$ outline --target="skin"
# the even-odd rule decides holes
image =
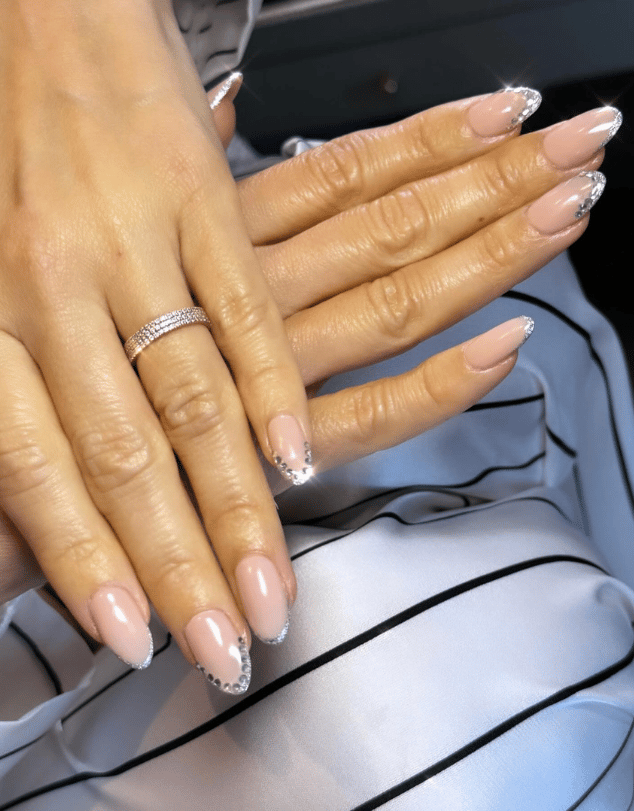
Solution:
[[[588,225],[588,216],[558,234],[543,237],[528,222],[525,211],[532,200],[579,171],[600,166],[602,152],[586,165],[566,171],[555,170],[541,154],[542,133],[519,137],[517,131],[495,139],[476,139],[464,126],[464,114],[473,99],[433,109],[392,126],[345,137],[244,181],[237,187],[247,229],[274,295],[285,316],[285,327],[305,383],[314,394],[320,382],[338,372],[398,354],[427,337],[459,321],[544,265],[579,237]],[[314,396],[309,402],[317,469],[324,470],[405,441],[469,407],[494,387],[513,369],[516,353],[488,371],[475,371],[467,365],[460,346],[433,357],[410,372],[325,396]],[[37,556],[39,547],[6,516],[0,529],[1,593],[5,600],[42,579],[39,566],[22,537],[28,537]],[[379,216],[401,192],[432,211],[430,202],[456,215],[433,222],[420,217],[405,225]],[[44,515],[57,498],[71,522],[80,520],[72,491],[63,492],[45,484],[26,490],[33,514]],[[214,113],[219,134],[226,144],[232,134],[234,117],[230,98]],[[16,397],[25,416],[35,409],[32,386],[22,381]],[[230,586],[236,551],[219,549],[219,555]],[[170,626],[188,659],[194,661],[177,623]],[[335,154],[341,175],[331,183],[327,170]],[[56,586],[57,567],[44,570]],[[506,170],[510,176],[494,178]]]

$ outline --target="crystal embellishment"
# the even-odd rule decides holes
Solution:
[[[580,177],[588,177],[592,182],[592,186],[587,196],[578,207],[575,216],[578,219],[584,216],[595,204],[601,196],[604,190],[606,183],[606,177],[600,172],[593,171],[591,172],[584,172],[580,173]]]
[[[278,455],[274,456],[273,460],[277,469],[281,475],[293,484],[298,486],[304,484],[313,474],[312,454],[309,443],[305,441],[304,446],[304,466],[299,469],[292,468]]]
[[[497,92],[504,93],[515,93],[523,96],[525,100],[525,105],[521,112],[511,120],[511,126],[515,127],[521,124],[528,118],[535,113],[541,104],[542,100],[542,96],[539,92],[531,88],[525,87],[507,87]]]
[[[241,673],[236,682],[232,683],[223,682],[210,673],[200,664],[196,665],[197,669],[204,675],[208,682],[212,684],[223,692],[233,695],[240,695],[246,692],[250,684],[252,668],[251,667],[251,662],[245,638],[240,636],[238,639],[238,645],[241,661]]]

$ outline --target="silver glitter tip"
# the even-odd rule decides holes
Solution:
[[[524,319],[524,338],[520,346],[524,345],[529,338],[532,334],[535,326],[534,321],[531,317],[523,315],[524,316],[520,316]]]
[[[523,96],[525,100],[525,105],[521,112],[511,120],[511,126],[515,127],[521,124],[527,119],[535,113],[541,104],[542,100],[541,94],[536,90],[526,87],[507,87],[498,92],[505,93],[515,93]]]
[[[152,660],[154,651],[154,646],[153,637],[151,632],[148,627],[149,646],[149,650],[148,654],[146,658],[141,664],[137,665],[131,665],[134,669],[138,670],[142,670],[148,668]]]
[[[592,182],[592,186],[583,202],[579,206],[574,216],[578,219],[584,216],[596,203],[601,196],[605,188],[606,182],[606,178],[601,172],[595,171],[581,172],[579,177],[588,177]]]
[[[614,107],[609,106],[603,109],[609,110],[613,113],[614,119],[607,135],[600,148],[605,147],[614,137],[620,128],[623,122],[623,116],[620,110]]]
[[[243,74],[238,71],[233,71],[228,77],[220,86],[216,94],[210,104],[210,109],[213,110],[217,109],[221,102],[227,95],[236,82],[243,79]]]
[[[267,644],[272,645],[277,645],[283,642],[287,635],[289,628],[289,618],[287,618],[286,622],[284,627],[278,636],[274,638],[268,639],[264,639],[259,637],[261,641]]]

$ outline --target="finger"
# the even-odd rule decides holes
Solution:
[[[506,322],[471,340],[428,359],[414,369],[396,377],[386,378],[332,394],[318,397],[309,402],[314,428],[314,440],[320,458],[317,473],[397,445],[422,433],[467,409],[495,387],[511,372],[517,357],[517,350],[532,333],[533,321],[523,316]]]
[[[44,383],[30,356],[19,342],[4,334],[0,338],[0,354],[3,359],[3,373],[0,384],[0,502],[18,536],[13,536],[20,554],[20,536],[27,538],[41,569],[86,631],[112,648],[123,660],[136,667],[146,666],[151,658],[152,642],[148,628],[149,612],[147,601],[131,565],[108,524],[96,509],[86,490],[68,442],[61,429]],[[26,576],[31,577],[37,572],[26,555],[18,554],[27,567]]]
[[[37,358],[90,497],[119,539],[122,549],[106,548],[89,536],[79,539],[74,557],[77,567],[63,555],[57,555],[49,566],[42,556],[51,546],[47,545],[35,553],[63,602],[76,607],[76,595],[101,593],[114,577],[104,580],[104,570],[125,551],[143,588],[190,661],[197,662],[218,679],[226,692],[242,692],[248,685],[249,672],[242,673],[242,666],[248,666],[247,628],[194,509],[182,485],[174,454],[118,340],[109,314],[85,302],[73,300],[73,316],[82,313],[71,340],[63,327],[71,321],[63,311],[58,312],[60,322],[47,327],[48,344],[44,347],[39,340]],[[102,566],[86,565],[92,550]],[[59,519],[60,533],[68,523]],[[201,326],[191,326],[191,330],[206,332]],[[81,352],[73,352],[75,345],[81,346]]]
[[[234,135],[236,122],[235,109],[233,103],[242,85],[243,75],[237,71],[231,73],[225,80],[208,91],[207,95],[215,124],[216,130],[224,148],[227,148]]]
[[[592,172],[579,175],[561,184],[528,206],[513,212],[439,254],[364,284],[286,319],[286,326],[306,384],[322,380],[338,372],[372,363],[399,353],[456,322],[485,305],[547,263],[576,240],[588,226],[587,212],[601,194],[604,183],[603,174]]]
[[[182,210],[179,218],[180,258],[192,292],[211,320],[213,338],[232,371],[243,405],[263,453],[269,462],[282,468],[300,485],[306,475],[310,430],[305,392],[284,328],[281,316],[262,273],[251,244],[242,226],[238,197],[227,167],[214,166],[211,157],[196,166],[195,172],[202,172],[197,190]]]
[[[376,198],[416,178],[431,176],[495,148],[503,140],[517,134],[519,124],[537,109],[541,100],[538,92],[527,88],[510,89],[496,94],[476,97],[436,107],[394,124],[341,137],[274,167],[265,174],[256,175],[243,181],[239,186],[249,234],[254,244],[266,244],[286,238],[341,211]]]
[[[286,314],[309,306],[332,295],[439,252],[539,196],[567,178],[579,173],[578,162],[592,160],[594,169],[604,156],[601,147],[609,130],[617,131],[619,114],[612,108],[600,108],[542,132],[530,134],[503,144],[494,151],[432,178],[410,183],[376,200],[345,212],[286,241],[260,250],[260,259],[275,270],[283,286]],[[578,137],[561,139],[561,129],[566,133],[574,124]],[[553,152],[557,156],[558,165],[553,162]]]

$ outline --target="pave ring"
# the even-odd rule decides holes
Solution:
[[[129,361],[133,363],[142,350],[163,335],[185,326],[200,323],[211,329],[211,323],[202,307],[189,307],[170,312],[150,321],[125,341],[124,348]]]

